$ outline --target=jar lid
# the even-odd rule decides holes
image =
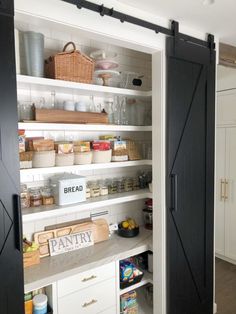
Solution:
[[[42,307],[46,305],[48,301],[48,297],[44,294],[39,294],[35,296],[34,296],[33,300],[33,304],[36,306]]]

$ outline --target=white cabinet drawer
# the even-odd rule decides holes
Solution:
[[[76,292],[58,299],[58,314],[96,314],[100,313],[106,309],[111,308],[116,305],[116,285],[115,278],[112,278],[90,287]]]
[[[67,278],[62,280],[58,281],[58,297],[61,297],[72,293],[79,290],[87,288],[87,287],[95,285],[100,282],[110,278],[114,278],[115,276],[115,264],[114,262],[112,263],[106,264],[100,267],[96,268],[90,270]]]
[[[104,311],[97,313],[100,314],[116,314],[116,307],[112,307],[112,308],[107,309]]]

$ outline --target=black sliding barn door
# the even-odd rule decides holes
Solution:
[[[13,0],[4,0],[0,2],[0,41],[1,45],[0,54],[0,314],[24,314],[24,308],[23,272],[21,242],[21,228],[20,209],[18,205],[19,183],[19,174],[18,143],[17,134],[17,111],[16,88],[15,60],[14,53],[14,35]]]
[[[213,211],[214,193],[214,127],[215,105],[215,51],[168,37],[167,43],[167,181],[167,302],[168,314],[213,314],[213,225],[214,215]]]

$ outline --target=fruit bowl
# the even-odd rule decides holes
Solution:
[[[127,238],[131,238],[137,236],[139,233],[139,227],[136,227],[132,229],[123,228],[121,224],[118,225],[118,230],[117,232],[119,236]]]

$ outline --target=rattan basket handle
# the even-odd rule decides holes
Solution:
[[[74,42],[69,42],[64,46],[63,51],[64,52],[65,52],[68,46],[71,45],[73,46],[73,50],[71,51],[76,51],[76,47]]]

